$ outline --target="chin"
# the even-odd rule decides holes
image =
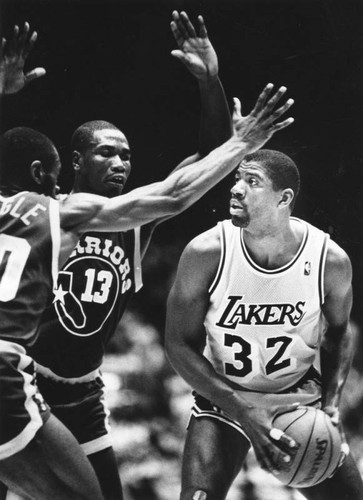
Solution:
[[[240,218],[232,216],[231,217],[231,221],[233,225],[237,227],[244,228],[248,227],[250,220],[249,218]]]

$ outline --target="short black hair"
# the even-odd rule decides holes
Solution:
[[[287,155],[278,151],[267,149],[261,149],[253,153],[246,155],[243,160],[243,163],[250,162],[257,162],[263,166],[272,182],[273,189],[277,191],[288,188],[292,189],[294,193],[294,198],[291,204],[291,209],[293,209],[297,197],[300,190],[300,175],[296,163]]]
[[[3,183],[14,181],[23,187],[30,187],[34,183],[31,176],[30,167],[33,161],[37,160],[41,161],[44,171],[47,172],[51,171],[59,157],[58,153],[54,144],[46,135],[36,130],[26,127],[15,127],[5,132],[1,139],[1,160],[0,175]]]
[[[113,124],[107,121],[99,120],[94,120],[85,123],[78,127],[72,135],[71,144],[72,151],[78,151],[83,154],[89,147],[91,142],[93,139],[93,135],[95,131],[110,129],[120,131],[120,129]]]

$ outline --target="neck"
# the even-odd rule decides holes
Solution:
[[[303,239],[304,231],[304,227],[300,222],[288,219],[274,226],[270,226],[264,230],[253,231],[248,228],[244,229],[242,233],[243,240],[249,254],[256,264],[266,269],[275,269],[281,267],[290,262],[297,252]]]

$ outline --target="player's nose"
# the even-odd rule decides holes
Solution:
[[[244,182],[242,181],[238,181],[232,186],[231,190],[231,194],[237,197],[243,198],[244,197],[246,192]]]
[[[124,173],[126,171],[126,167],[124,163],[120,157],[117,156],[113,159],[111,167],[112,172],[120,172]]]

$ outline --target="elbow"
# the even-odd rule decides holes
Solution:
[[[170,200],[170,211],[171,215],[176,215],[184,211],[189,206],[188,201],[188,197],[184,194],[180,192],[174,194],[173,195]]]

